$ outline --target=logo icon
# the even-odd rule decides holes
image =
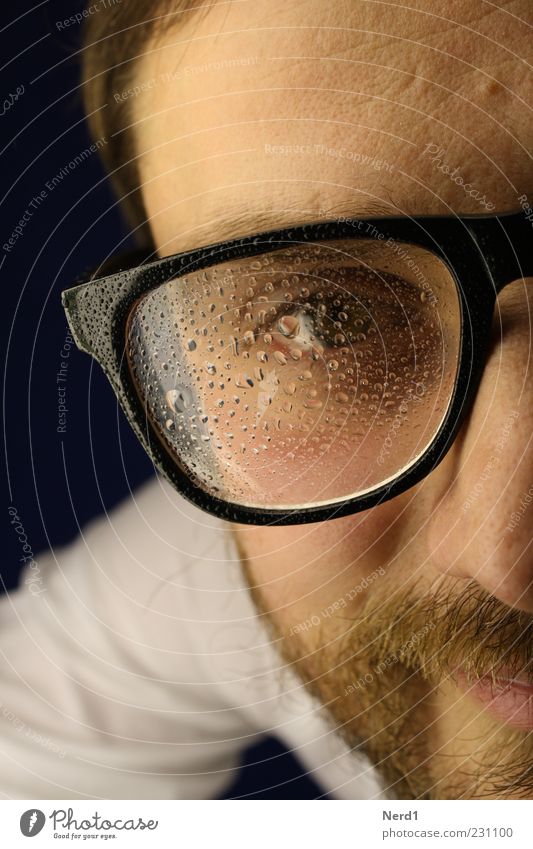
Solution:
[[[28,837],[32,837],[40,833],[45,824],[46,818],[44,813],[38,809],[29,809],[23,813],[20,819],[20,828],[23,835]]]

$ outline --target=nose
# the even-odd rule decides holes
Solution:
[[[428,526],[428,543],[432,561],[437,570],[477,582],[481,588],[508,605],[533,613],[533,549],[531,542],[533,522],[533,454],[532,435],[533,413],[532,350],[532,278],[512,283],[500,293],[495,310],[490,352],[473,408],[454,446],[441,466],[434,472],[436,483],[432,514]]]

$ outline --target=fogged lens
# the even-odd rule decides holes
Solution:
[[[460,305],[452,274],[438,257],[419,247],[393,241],[337,240],[309,245],[294,245],[259,256],[232,261],[169,281],[142,298],[133,309],[128,322],[127,353],[131,373],[149,417],[169,453],[201,487],[220,498],[241,505],[277,509],[326,504],[369,492],[411,466],[433,440],[450,404],[458,363],[460,332]]]

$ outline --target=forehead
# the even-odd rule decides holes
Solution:
[[[518,18],[527,16],[528,2],[511,2],[498,9],[470,0],[445,6],[454,21],[442,19],[442,4],[425,3],[424,10],[371,2],[263,1],[219,3],[203,13],[188,12],[139,58],[134,84],[132,115],[145,201],[156,241],[163,254],[273,226],[344,214],[359,215],[378,209],[413,214],[461,212],[479,214],[518,207],[517,195],[532,191],[531,122],[523,101],[531,86],[529,28]]]

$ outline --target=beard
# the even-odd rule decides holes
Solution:
[[[291,664],[312,696],[319,700],[328,718],[351,749],[365,752],[379,773],[387,795],[402,799],[533,798],[533,732],[505,726],[485,711],[456,682],[459,667],[464,680],[472,682],[481,677],[533,678],[533,616],[511,608],[480,590],[477,584],[447,578],[422,594],[414,588],[395,592],[388,583],[373,586],[363,603],[343,611],[341,626],[330,618],[313,616],[314,625],[306,631],[279,623],[265,607],[260,590],[254,586],[253,572],[241,549],[241,557],[253,600],[284,659]]]

